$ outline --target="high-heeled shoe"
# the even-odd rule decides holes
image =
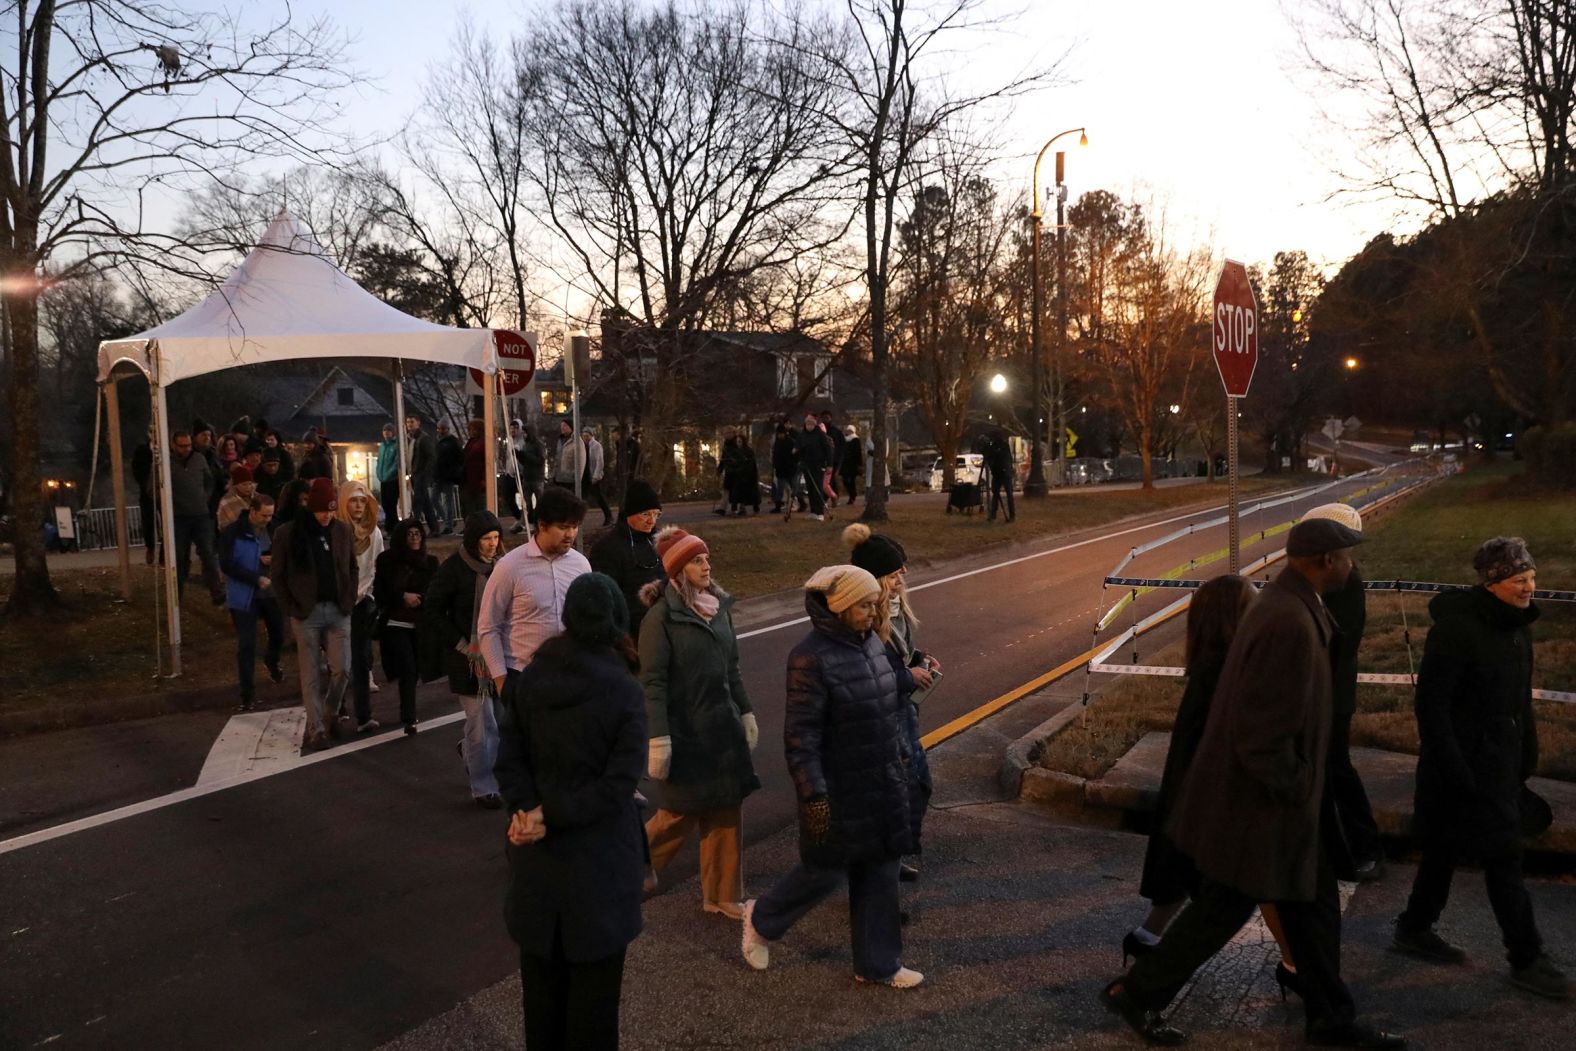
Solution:
[[[1139,939],[1136,930],[1127,933],[1122,939],[1121,946],[1124,969],[1128,964],[1129,959],[1136,959],[1152,951],[1157,946]]]
[[[1283,1003],[1287,998],[1288,991],[1301,997],[1303,996],[1303,989],[1299,973],[1288,969],[1283,962],[1278,962],[1275,971],[1275,977]]]

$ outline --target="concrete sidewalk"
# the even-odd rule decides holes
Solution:
[[[924,879],[902,891],[914,921],[906,930],[904,963],[927,974],[922,988],[903,992],[854,984],[849,961],[846,898],[836,895],[774,946],[771,969],[753,973],[739,957],[739,924],[702,914],[694,879],[673,887],[646,903],[646,931],[630,948],[624,985],[622,1032],[626,1049],[679,1048],[1137,1048],[1140,1041],[1095,1001],[1102,983],[1120,972],[1119,938],[1144,915],[1136,890],[1145,842],[1139,835],[1066,826],[1016,803],[965,803],[931,812],[927,822]],[[1472,953],[1471,963],[1458,969],[1426,965],[1388,951],[1390,925],[1409,889],[1412,867],[1395,864],[1383,882],[1348,890],[1345,971],[1365,1017],[1411,1035],[1413,1048],[1568,1048],[1572,1007],[1536,1000],[1509,987],[1497,933],[1479,880],[1462,872],[1442,927]],[[1172,1018],[1193,1034],[1192,1047],[1229,1049],[1300,1047],[1304,1013],[1295,998],[1283,1005],[1273,982],[1274,949],[1261,927],[1252,926],[1185,991]],[[385,1046],[400,1051],[520,1047],[518,982],[510,978]],[[1576,887],[1534,880],[1532,892],[1556,955],[1576,922]],[[796,841],[790,828],[746,852],[748,892],[759,893],[796,861]],[[951,742],[936,751],[944,767]]]

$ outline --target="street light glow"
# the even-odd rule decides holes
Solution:
[[[1005,392],[1008,385],[1005,376],[1000,373],[996,373],[990,381],[990,390],[997,395]]]
[[[1171,414],[1179,414],[1181,410],[1181,406],[1178,404],[1172,404],[1168,407]]]
[[[1345,367],[1349,370],[1355,370],[1358,366],[1359,363],[1357,358],[1353,357],[1349,357],[1345,359]]]

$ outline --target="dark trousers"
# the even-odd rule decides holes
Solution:
[[[799,469],[799,476],[804,487],[804,491],[809,501],[811,514],[824,515],[826,510],[824,495],[821,488],[822,480],[820,471],[801,465]]]
[[[237,637],[237,666],[241,699],[250,705],[255,699],[255,676],[257,625],[260,620],[265,624],[267,638],[264,661],[271,666],[279,663],[284,637],[284,624],[282,610],[275,599],[256,599],[249,611],[230,610]]]
[[[173,525],[173,542],[179,594],[183,594],[185,578],[189,569],[191,549],[196,546],[201,565],[204,584],[212,595],[220,596],[221,582],[216,549],[216,522],[213,516],[205,514],[192,515],[175,515]]]
[[[359,601],[351,612],[350,646],[351,650],[351,691],[355,717],[358,725],[367,723],[371,717],[369,676],[372,668],[372,636],[375,625],[375,604],[369,596]]]
[[[523,488],[523,498],[526,520],[534,527],[536,523],[536,511],[542,495],[544,486],[542,480],[526,481]]]
[[[849,473],[845,472],[841,476],[844,488],[848,501],[851,502],[857,498],[857,473]]]
[[[553,957],[540,957],[521,952],[520,962],[525,1043],[529,1051],[615,1051],[619,1045],[619,1011],[625,952],[588,963],[570,962],[563,955],[561,944],[555,943]]]
[[[1327,772],[1328,791],[1335,805],[1352,859],[1359,865],[1375,860],[1381,855],[1380,834],[1361,778],[1350,760],[1350,730],[1353,712],[1337,712],[1333,717]]]
[[[388,530],[392,534],[399,519],[399,503],[400,487],[398,479],[391,479],[381,483],[379,498]]]
[[[400,715],[401,722],[412,723],[416,719],[415,696],[419,678],[415,630],[385,625],[379,637],[380,651],[385,672],[388,678],[398,684]]]
[[[151,552],[155,549],[157,542],[157,517],[155,513],[154,498],[152,492],[139,493],[139,505],[141,532],[144,546]]]
[[[1203,964],[1225,946],[1251,917],[1258,903],[1251,897],[1204,879],[1197,894],[1167,930],[1158,948],[1137,960],[1127,975],[1127,989],[1139,1004],[1152,1010],[1163,1010]],[[1341,920],[1338,885],[1328,861],[1321,856],[1314,900],[1307,902],[1275,902],[1303,987],[1308,1027],[1345,1025],[1355,1014],[1352,998],[1340,975],[1340,946]]]
[[[441,522],[432,498],[432,479],[430,473],[412,475],[412,518],[425,523],[429,535],[435,535],[441,530]]]
[[[593,502],[600,508],[604,516],[604,524],[610,523],[612,517],[610,507],[602,491],[600,481],[591,481],[588,471],[582,478],[582,496],[589,507]]]
[[[801,918],[847,880],[849,889],[850,928],[855,974],[870,981],[885,981],[899,971],[902,944],[898,878],[899,858],[849,864],[846,868],[821,868],[799,863],[755,903],[751,918],[755,931],[769,940],[779,940]]]
[[[989,480],[989,491],[988,518],[994,521],[1001,506],[1003,491],[1005,494],[1006,518],[1009,522],[1015,518],[1015,504],[1011,478],[991,473]]]
[[[1533,962],[1542,952],[1542,942],[1535,920],[1532,903],[1523,878],[1521,853],[1518,848],[1482,858],[1481,862],[1490,904],[1501,930],[1510,966],[1519,969]],[[1397,925],[1412,932],[1426,930],[1437,922],[1447,902],[1457,859],[1454,851],[1448,844],[1425,844],[1407,907]]]

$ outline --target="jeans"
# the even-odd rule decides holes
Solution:
[[[374,601],[369,597],[360,600],[352,611],[350,619],[350,688],[355,716],[359,727],[371,719],[370,687],[369,680],[372,667],[372,634],[374,629],[376,612]]]
[[[173,522],[174,546],[179,594],[184,594],[185,578],[189,568],[191,548],[195,542],[202,569],[204,583],[211,595],[221,596],[221,581],[216,549],[216,519],[209,514],[195,515],[175,515]]]
[[[838,888],[846,875],[849,887],[850,928],[855,974],[870,981],[886,981],[901,969],[901,931],[898,876],[900,859],[892,858],[851,864],[843,868],[815,868],[801,862],[756,901],[751,917],[752,926],[764,939],[779,941],[798,920]]]
[[[467,769],[471,793],[474,798],[499,794],[499,788],[493,769],[498,752],[499,734],[493,700],[489,697],[458,695],[465,715],[464,732],[461,742],[462,757]]]
[[[1522,856],[1519,848],[1482,857],[1481,864],[1491,908],[1500,927],[1510,965],[1517,969],[1527,966],[1542,954],[1542,943],[1522,873]],[[1428,929],[1437,922],[1447,902],[1456,863],[1454,851],[1445,844],[1425,844],[1406,909],[1397,922],[1399,928],[1415,932]]]
[[[398,683],[400,716],[402,723],[410,724],[416,721],[415,695],[419,679],[419,668],[416,645],[416,630],[385,625],[379,640],[384,670],[388,678]]]
[[[619,1011],[625,952],[597,961],[578,963],[564,957],[561,944],[555,944],[553,957],[540,957],[521,952],[520,963],[525,1044],[528,1051],[616,1051],[619,1045]]]
[[[350,664],[349,657],[350,616],[340,610],[335,602],[319,602],[304,621],[292,618],[291,624],[296,643],[302,698],[307,717],[307,733],[312,734],[327,732],[328,719],[336,719],[344,697]],[[321,680],[322,655],[326,651],[330,674],[326,689]]]
[[[429,535],[435,535],[441,530],[441,523],[432,498],[432,478],[430,473],[412,474],[412,517],[425,524]]]
[[[237,666],[241,699],[243,703],[250,704],[255,700],[255,676],[257,625],[260,619],[265,624],[268,642],[264,658],[265,664],[271,667],[278,664],[283,643],[284,626],[282,612],[276,599],[254,599],[250,610],[230,610],[231,616],[237,635]]]
[[[793,496],[793,479],[790,475],[776,474],[773,481],[772,494],[774,505],[774,511],[780,511],[785,502]]]

